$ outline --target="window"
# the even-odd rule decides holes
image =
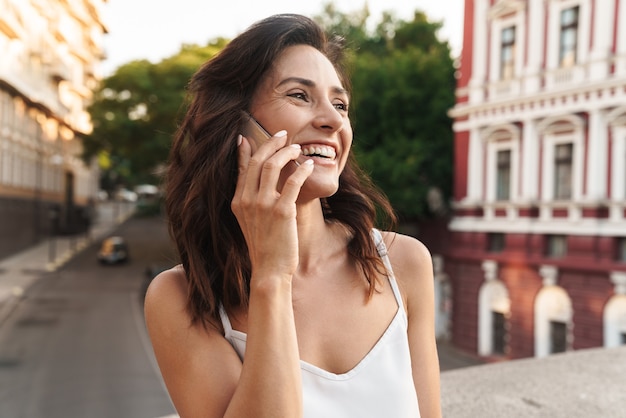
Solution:
[[[501,32],[500,64],[500,80],[511,80],[515,75],[515,27],[511,26],[503,29]]]
[[[509,150],[497,151],[497,162],[496,185],[497,183],[496,196],[496,200],[510,200],[511,168],[511,151]]]
[[[567,253],[567,241],[566,236],[560,235],[547,235],[546,252],[546,256],[555,258],[564,257]]]
[[[505,246],[505,235],[502,233],[489,233],[487,237],[487,248],[489,252],[500,252],[504,250]]]
[[[560,34],[559,57],[559,67],[570,67],[576,65],[577,55],[576,53],[578,41],[579,11],[579,6],[566,9],[561,11],[560,18]]]
[[[554,199],[570,199],[572,196],[573,152],[573,144],[568,143],[566,144],[560,144],[555,147],[555,163],[554,190]]]
[[[503,313],[492,311],[492,318],[493,330],[492,339],[493,337],[492,346],[492,354],[505,354],[505,337],[506,333],[505,322],[505,316]]]
[[[617,238],[617,260],[622,262],[626,262],[626,237],[620,237],[622,238]]]
[[[565,352],[567,345],[567,325],[565,322],[555,321],[550,321],[550,341],[551,347],[550,354]]]

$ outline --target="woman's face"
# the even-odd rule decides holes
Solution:
[[[289,143],[301,144],[302,154],[297,160],[300,164],[307,159],[312,159],[315,165],[313,174],[309,177],[301,191],[299,200],[329,196],[337,192],[339,175],[345,166],[352,142],[352,130],[348,114],[349,98],[331,62],[319,51],[309,45],[295,45],[287,48],[281,53],[266,77],[262,80],[253,97],[250,111],[253,116],[272,134],[284,129],[288,132]],[[291,163],[282,170],[280,189],[284,180],[294,169],[295,165]],[[257,147],[253,143],[253,151]]]

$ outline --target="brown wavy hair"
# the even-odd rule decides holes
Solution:
[[[253,93],[276,59],[286,47],[304,44],[316,48],[331,61],[346,89],[350,89],[344,61],[343,41],[337,37],[327,38],[319,25],[307,17],[283,13],[259,21],[234,39],[218,54],[206,63],[194,74],[188,86],[189,100],[186,113],[176,133],[170,154],[167,178],[166,208],[170,231],[188,280],[188,307],[193,321],[206,325],[219,324],[219,303],[229,312],[248,305],[251,266],[247,247],[239,225],[231,209],[238,173],[236,140],[242,119],[240,110],[249,109]],[[369,284],[369,295],[373,295],[377,275],[385,271],[370,234],[378,219],[385,219],[388,227],[394,226],[396,218],[387,199],[360,169],[351,153],[339,180],[339,189],[334,195],[323,200],[324,218],[342,223],[352,234],[347,250]]]

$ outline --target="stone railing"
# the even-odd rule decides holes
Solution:
[[[441,374],[441,382],[443,418],[515,418],[519,417],[574,418],[617,418],[626,416],[626,345],[616,348],[587,349],[552,355],[547,357],[516,360],[445,371]]]

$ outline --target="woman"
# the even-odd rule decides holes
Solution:
[[[157,276],[150,285],[145,302],[146,321],[158,363],[172,401],[181,417],[418,417],[440,417],[438,360],[434,336],[433,280],[430,254],[416,239],[374,229],[377,207],[393,219],[389,204],[358,169],[351,154],[352,132],[348,112],[350,97],[338,40],[327,40],[319,26],[301,15],[276,15],[254,24],[199,70],[190,83],[192,100],[173,143],[168,174],[167,214],[182,264]],[[272,134],[270,139],[242,137],[245,110]]]

